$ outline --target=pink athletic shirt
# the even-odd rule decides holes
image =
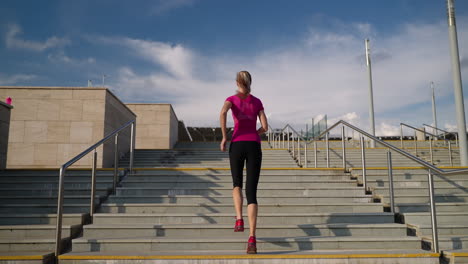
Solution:
[[[231,142],[240,141],[254,141],[261,142],[260,136],[258,135],[256,126],[257,122],[257,118],[259,111],[264,110],[261,100],[250,94],[244,99],[242,99],[236,95],[229,96],[226,100],[232,103],[231,109],[234,122],[234,131],[232,137]]]

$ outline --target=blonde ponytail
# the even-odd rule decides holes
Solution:
[[[241,71],[237,73],[236,81],[250,93],[252,80],[250,73],[247,71]]]

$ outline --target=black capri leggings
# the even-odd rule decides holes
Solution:
[[[262,159],[261,143],[254,141],[237,141],[230,143],[229,152],[230,164],[233,181],[233,187],[240,187],[242,190],[243,182],[243,175],[244,161],[246,161],[247,174],[246,181],[246,190],[247,204],[257,204],[257,187],[259,179]]]

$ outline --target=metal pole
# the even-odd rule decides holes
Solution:
[[[401,148],[404,149],[403,140],[403,128],[401,124],[400,125],[400,136],[401,144]]]
[[[454,0],[447,0],[448,25],[449,31],[450,46],[452,61],[452,68],[454,83],[454,90],[458,129],[459,138],[460,142],[460,146],[459,146],[461,166],[468,166],[468,150],[467,139],[466,126],[465,115],[464,100],[460,67],[459,51],[458,46],[458,40],[456,26],[455,11],[454,4]]]
[[[390,149],[387,153],[388,172],[389,181],[389,185],[390,203],[390,208],[392,213],[395,213],[394,200],[394,189],[393,174],[392,163],[392,159]]]
[[[430,155],[430,160],[431,164],[434,164],[433,159],[433,152],[432,141],[432,137],[429,137],[429,141]]]
[[[296,158],[295,151],[295,145],[294,138],[293,136],[291,140],[292,148],[292,155],[294,159]]]
[[[281,137],[282,146],[281,146],[283,149],[285,144],[283,143],[285,143],[284,140],[284,132],[282,132]]]
[[[329,149],[329,142],[328,133],[325,134],[326,140],[326,154],[327,168],[331,167],[330,166],[330,162]]]
[[[308,123],[306,123],[306,131],[305,135],[307,140],[308,140],[309,133],[308,132]]]
[[[315,124],[314,123],[314,118],[312,118],[312,128],[311,126],[312,137],[315,137],[315,133],[314,128]]]
[[[298,144],[297,148],[298,154],[298,162],[300,166],[302,165],[301,162],[301,153],[300,146],[301,148],[300,143],[300,137],[298,136],[297,144]]]
[[[370,134],[374,136],[375,136],[375,124],[374,111],[373,94],[372,73],[371,65],[370,52],[369,39],[366,39],[365,41],[366,55],[366,59],[367,69],[369,81],[369,108],[370,128]],[[375,148],[375,142],[371,140],[371,148]]]
[[[307,141],[305,141],[304,144],[304,166],[305,168],[309,167],[307,165]]]
[[[449,140],[448,144],[449,158],[450,166],[454,167],[453,166],[452,152],[451,147],[451,143]]]
[[[414,136],[415,150],[415,156],[417,156],[417,132],[415,129]]]
[[[64,179],[65,169],[61,166],[59,173],[58,197],[57,215],[56,226],[56,234],[55,257],[59,256],[61,252],[61,241],[62,225],[63,203],[63,197]]]
[[[365,154],[364,139],[362,135],[360,135],[361,153],[362,166],[363,182],[364,190],[367,191],[367,187],[366,170],[366,165]]]
[[[317,143],[314,139],[314,167],[317,168]]]
[[[90,212],[91,220],[93,216],[95,211],[95,200],[96,182],[96,171],[97,157],[97,153],[95,148],[94,151],[92,161],[92,175],[91,173],[92,179],[91,191],[90,208]]]
[[[436,108],[435,93],[434,82],[431,82],[432,94],[432,108],[433,120],[435,128],[433,128],[433,133],[434,135],[438,135],[438,132],[436,128],[438,127],[437,122],[436,112]],[[434,139],[437,140],[437,137]]]
[[[347,171],[346,164],[346,155],[345,138],[345,128],[346,127],[342,126],[342,151],[343,165],[343,169],[345,173]]]
[[[434,194],[434,189],[433,176],[431,170],[428,170],[429,193],[430,199],[431,220],[432,228],[433,251],[436,253],[439,253],[439,247],[438,234],[437,225],[436,212],[436,208]]]
[[[135,132],[136,128],[135,123],[134,121],[131,125],[131,132],[130,139],[131,137],[130,146],[130,164],[129,173],[132,174],[133,174],[134,161],[134,157],[135,141]]]
[[[290,148],[290,144],[289,137],[290,137],[289,132],[289,127],[287,127],[287,147],[289,152]]]
[[[114,154],[114,171],[113,188],[113,194],[116,194],[117,183],[118,179],[118,137],[119,133],[118,132],[115,136]]]

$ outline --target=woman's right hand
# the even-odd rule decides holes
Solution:
[[[223,138],[220,144],[220,147],[221,151],[225,152],[226,150],[226,144],[227,140],[224,138]]]

